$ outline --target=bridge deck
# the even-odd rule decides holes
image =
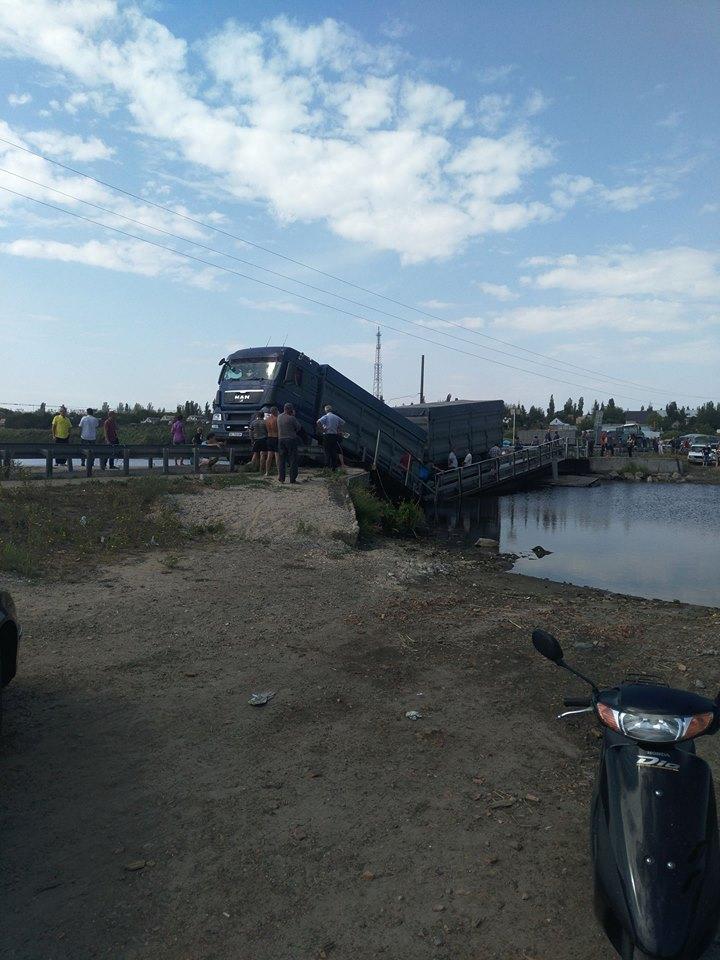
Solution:
[[[452,499],[464,495],[493,492],[516,480],[537,474],[568,458],[572,453],[565,441],[553,441],[539,445],[506,453],[496,458],[487,459],[468,465],[442,471],[435,475],[435,497],[437,501]]]

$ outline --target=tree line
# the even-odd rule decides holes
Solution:
[[[592,429],[598,410],[603,410],[603,424],[622,424],[635,417],[639,411],[631,411],[618,405],[612,397],[602,402],[595,400],[590,408],[586,410],[584,398],[580,396],[576,402],[569,397],[561,408],[557,406],[551,394],[547,408],[533,405],[526,409],[524,405],[514,407],[516,426],[522,429],[545,429],[555,417],[582,430]],[[720,429],[720,405],[710,401],[695,409],[679,406],[674,400],[664,410],[655,410],[651,405],[641,406],[640,411],[646,415],[647,426],[651,429],[666,432],[693,432],[703,434],[713,434]],[[513,406],[505,405],[505,417],[507,422],[512,422]]]
[[[159,419],[164,416],[180,413],[186,417],[195,416],[210,420],[212,413],[211,406],[207,401],[204,405],[192,400],[186,400],[174,409],[167,409],[163,407],[156,407],[151,403],[144,405],[139,403],[131,404],[122,402],[113,407],[107,402],[97,405],[89,404],[102,419],[111,409],[115,410],[118,424],[123,425],[140,422],[146,419]],[[0,419],[5,421],[4,426],[11,429],[49,428],[51,421],[57,409],[42,402],[36,411],[19,411],[0,407]],[[71,415],[82,415],[85,411],[85,407],[69,411]]]

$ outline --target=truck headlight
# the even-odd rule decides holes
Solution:
[[[212,418],[212,422],[215,423],[221,423],[222,421],[222,414],[220,413],[213,413]]]
[[[633,710],[619,711],[599,702],[597,706],[598,714],[605,725],[633,739],[644,742],[669,743],[695,738],[706,730],[714,720],[714,712],[707,712],[685,716],[652,713]]]

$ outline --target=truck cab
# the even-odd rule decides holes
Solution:
[[[255,413],[261,409],[277,406],[281,413],[284,403],[292,403],[298,418],[309,433],[314,434],[320,374],[319,364],[291,347],[267,347],[239,349],[220,361],[221,370],[213,406],[212,430],[220,439],[239,444],[249,441],[249,424]]]

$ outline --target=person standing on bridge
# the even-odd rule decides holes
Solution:
[[[339,465],[342,429],[346,422],[334,413],[330,404],[324,406],[324,415],[318,419],[316,425],[321,435],[325,454],[326,466],[335,471]]]
[[[283,413],[278,416],[278,481],[284,484],[286,476],[286,467],[289,471],[289,482],[294,485],[297,481],[298,467],[298,452],[299,438],[304,432],[301,425],[295,416],[295,411],[291,403],[285,403]]]
[[[449,453],[448,460],[448,469],[458,469],[458,461],[457,456],[453,448],[451,448]]]
[[[68,444],[72,427],[72,423],[67,416],[67,409],[63,404],[58,412],[52,420],[51,427],[52,436],[55,443]],[[68,461],[64,458],[55,457],[55,465],[65,465]]]

